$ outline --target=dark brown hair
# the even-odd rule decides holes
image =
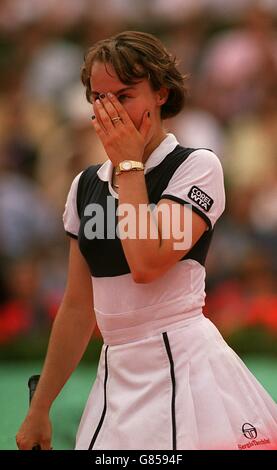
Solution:
[[[99,41],[90,48],[85,56],[84,62],[81,71],[81,78],[82,82],[86,88],[86,96],[88,101],[91,102],[91,92],[90,79],[92,64],[97,61],[111,64],[121,82],[127,85],[130,85],[144,78],[148,78],[153,90],[158,90],[162,87],[169,89],[169,95],[166,103],[161,106],[161,118],[166,119],[174,116],[178,114],[184,106],[187,90],[185,83],[186,76],[184,76],[178,71],[176,58],[170,54],[160,40],[151,34],[142,32],[132,31],[125,31],[109,38]]]

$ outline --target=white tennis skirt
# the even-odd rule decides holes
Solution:
[[[211,449],[262,450],[277,449],[277,405],[236,354],[226,343],[213,323],[201,314],[195,318],[188,319],[182,327],[168,330],[144,339],[117,345],[103,345],[100,357],[97,376],[85,407],[76,438],[76,449],[97,450],[198,450]]]

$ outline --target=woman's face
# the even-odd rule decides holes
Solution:
[[[121,82],[117,76],[114,69],[110,64],[106,64],[99,62],[95,62],[92,67],[90,80],[93,102],[97,99],[100,93],[112,92],[124,107],[137,129],[140,127],[145,111],[150,111],[151,119],[156,132],[161,127],[160,110],[160,106],[167,100],[167,91],[163,89],[160,91],[153,91],[148,80],[145,78],[139,82],[132,85],[127,85]]]

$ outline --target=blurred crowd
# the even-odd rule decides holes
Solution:
[[[227,202],[226,212],[217,225],[207,264],[207,300],[205,312],[227,336],[237,329],[257,324],[277,333],[276,247],[277,239],[277,1],[235,0],[228,2],[221,0],[139,0],[58,0],[1,0],[0,5],[0,345],[7,344],[26,334],[34,334],[49,329],[62,297],[66,279],[68,241],[63,231],[62,216],[67,193],[74,176],[89,165],[105,161],[107,157],[90,124],[91,110],[80,81],[80,69],[85,51],[98,40],[124,30],[142,30],[157,35],[179,59],[181,70],[189,76],[190,95],[185,109],[179,116],[164,123],[169,132],[174,132],[181,144],[190,147],[206,147],[216,152],[224,167]]]

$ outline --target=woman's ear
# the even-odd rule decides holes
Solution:
[[[169,93],[169,89],[165,87],[161,87],[157,92],[157,103],[160,107],[161,106],[167,101]]]

